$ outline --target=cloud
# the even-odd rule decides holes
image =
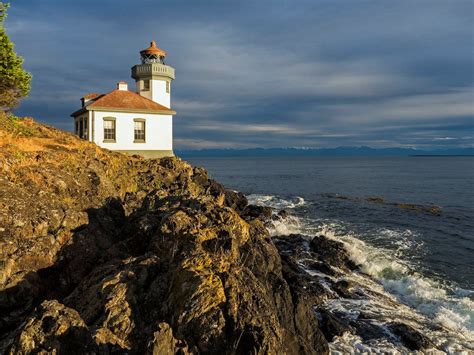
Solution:
[[[169,53],[168,62],[176,68],[177,77],[172,86],[173,104],[178,114],[175,121],[176,148],[305,146],[312,147],[347,145],[442,147],[448,145],[467,146],[472,133],[474,71],[472,66],[473,8],[472,1],[400,0],[396,2],[304,0],[253,1],[245,0],[239,2],[166,0],[159,3],[149,0],[134,1],[116,0],[69,2],[49,0],[14,3],[7,19],[7,30],[16,44],[16,50],[26,58],[25,65],[34,75],[32,94],[19,107],[18,114],[30,115],[65,129],[72,129],[69,113],[77,109],[81,95],[89,91],[109,92],[120,79],[129,79],[131,66],[137,63],[139,51],[153,38]]]
[[[201,123],[193,126],[193,129],[199,131],[210,131],[227,132],[231,132],[235,134],[262,133],[282,135],[302,135],[308,132],[306,131],[297,129],[289,125],[272,125],[268,124],[230,123],[222,123],[209,122],[205,123]]]
[[[441,120],[463,118],[470,118],[474,116],[474,89],[461,89],[458,91],[434,94],[424,94],[380,99],[375,102],[370,102],[345,104],[341,103],[337,104],[333,104],[325,107],[330,113],[333,122],[352,124],[386,124],[401,123],[406,125],[407,120],[413,125],[422,121],[437,122]]]

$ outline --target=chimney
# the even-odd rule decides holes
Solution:
[[[117,89],[123,91],[128,91],[128,84],[124,81],[119,81],[121,82],[117,83]]]

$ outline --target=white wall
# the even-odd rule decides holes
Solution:
[[[144,80],[137,80],[136,83],[136,92],[142,96],[150,100],[152,100],[151,92],[150,90],[146,91],[143,90],[144,86]],[[151,86],[151,83],[150,84]]]
[[[151,80],[150,79],[150,83],[151,95],[152,95],[151,99],[156,102],[168,108],[170,108],[170,93],[167,93],[166,92],[166,80],[162,80],[155,79]],[[171,92],[171,82],[170,84],[170,92]]]
[[[170,89],[168,94],[166,91],[166,80],[154,79],[150,79],[150,90],[146,91],[143,90],[144,86],[144,80],[149,80],[147,79],[136,80],[136,90],[140,95],[160,104],[168,108],[172,107],[171,106],[171,80],[169,80]]]
[[[93,141],[100,146],[112,150],[173,150],[172,137],[172,115],[167,115],[132,113],[104,112],[94,111],[93,116],[93,123],[91,122],[91,128],[94,127],[94,137]],[[116,120],[116,143],[104,143],[104,132],[103,127],[104,117],[114,117]],[[146,134],[145,143],[134,143],[134,118],[146,119]]]

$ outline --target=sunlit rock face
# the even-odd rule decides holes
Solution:
[[[406,352],[445,349],[444,345],[421,331],[427,323],[423,315],[404,319],[408,308],[383,291],[381,285],[365,273],[348,249],[347,243],[330,236],[296,234],[291,224],[297,220],[290,212],[267,206],[251,205],[242,193],[228,190],[210,178],[204,169],[192,166],[176,157],[151,160],[104,150],[72,135],[37,123],[30,119],[13,121],[0,114],[0,353],[23,354],[37,353],[224,354],[323,354],[333,351],[349,353],[362,346]],[[358,305],[357,312],[351,311],[354,304]]]
[[[56,353],[107,353],[114,352],[167,354],[180,353],[305,353],[324,354],[329,350],[313,309],[314,301],[283,272],[285,265],[265,226],[272,212],[248,206],[245,196],[228,190],[209,178],[206,171],[175,158],[149,160],[107,151],[64,132],[26,120],[12,124],[2,115],[0,124],[0,353]]]

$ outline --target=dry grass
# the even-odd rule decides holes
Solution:
[[[33,171],[27,171],[24,175],[24,177],[26,180],[31,182],[38,186],[43,186],[44,184],[44,177],[38,173]]]
[[[60,148],[68,150],[75,149],[81,150],[90,148],[89,143],[85,141],[81,141],[78,139],[72,139],[67,142],[58,142],[57,138],[41,137],[34,137],[36,136],[26,137],[18,136],[14,134],[0,131],[0,148],[3,147],[25,152],[37,152],[49,150],[52,148]]]
[[[84,148],[90,145],[88,142],[81,140],[69,133],[44,124],[39,124],[31,118],[27,117],[21,119],[13,116],[8,116],[4,113],[0,111],[0,147],[11,146],[22,151],[28,151],[32,152],[48,150],[52,146],[56,146],[68,149],[75,148]]]
[[[95,168],[103,171],[105,180],[112,187],[112,180],[114,186],[119,189],[119,193],[123,195],[127,192],[138,190],[138,183],[127,174],[130,160],[138,159],[105,150],[90,142],[80,139],[72,134],[47,125],[37,123],[31,118],[20,119],[8,117],[0,112],[0,174],[7,178],[8,182],[19,183],[29,182],[42,189],[48,189],[49,184],[54,184],[54,176],[70,177],[73,179],[80,174],[89,170],[88,164],[95,164]],[[70,204],[74,201],[65,201],[66,204]],[[72,180],[67,182],[72,184]]]
[[[67,206],[72,206],[77,202],[76,199],[70,196],[65,196],[62,198],[62,202]]]
[[[63,158],[47,162],[55,166],[62,165],[69,159],[75,155],[70,153],[84,152],[93,149],[98,156],[101,149],[90,143],[82,140],[69,133],[62,131],[46,125],[36,123],[33,119],[29,118],[21,119],[8,117],[4,113],[0,112],[0,169],[2,166],[2,159],[7,157],[15,159],[15,169],[37,165],[42,162],[38,160],[38,154],[45,152],[55,151],[55,156]]]
[[[53,139],[30,137],[31,138],[16,137],[11,134],[5,134],[0,137],[0,148],[4,147],[8,149],[25,152],[35,152],[42,151],[46,150],[46,146],[52,143]]]

